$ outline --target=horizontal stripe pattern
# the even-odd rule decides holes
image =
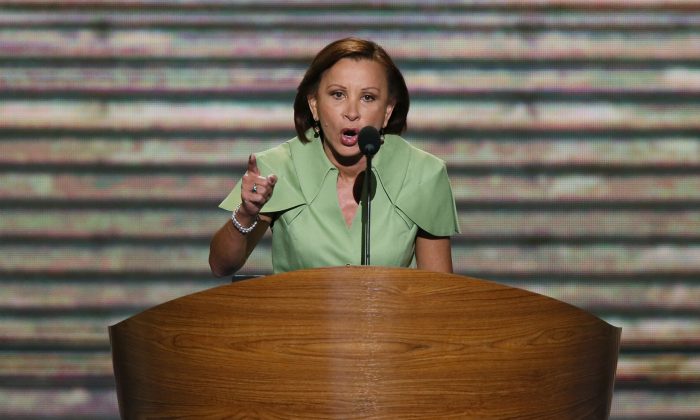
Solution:
[[[573,243],[587,240],[591,242],[620,241],[636,241],[648,238],[677,243],[700,240],[700,212],[691,210],[666,211],[654,210],[627,210],[609,211],[605,210],[571,211],[519,210],[459,211],[459,219],[462,232],[460,236],[466,242],[493,240],[508,242],[529,241],[535,238]],[[168,238],[187,238],[200,241],[208,240],[213,232],[228,219],[228,213],[219,209],[128,209],[118,210],[86,208],[41,210],[21,208],[0,209],[0,235],[26,241],[40,236],[47,240],[86,240],[112,237],[116,240],[164,240]]]
[[[621,202],[639,201],[672,202],[696,201],[700,199],[700,176],[694,175],[654,176],[610,176],[588,175],[520,177],[522,176],[498,175],[452,176],[453,190],[456,200],[461,203],[570,201]],[[215,206],[233,188],[236,178],[230,176],[212,175],[151,175],[145,180],[143,175],[119,174],[84,174],[77,175],[56,173],[0,173],[0,197],[9,200],[26,200],[117,201],[121,202],[151,200],[165,201],[204,200]]]
[[[219,97],[226,95],[262,95],[293,96],[304,71],[303,65],[284,65],[272,67],[262,64],[245,65],[239,64],[224,65],[213,63],[207,66],[174,64],[126,65],[116,68],[97,65],[44,67],[7,64],[0,65],[0,83],[7,86],[5,95],[18,94],[54,96],[85,95],[105,96],[148,95],[160,96],[173,95],[215,95]],[[453,68],[437,69],[427,64],[415,64],[403,73],[411,94],[421,97],[428,95],[458,95],[468,97],[476,95],[525,94],[542,96],[558,94],[575,95],[609,95],[613,101],[620,95],[647,97],[665,95],[696,95],[700,90],[700,70],[678,66],[672,66],[655,69],[647,69],[638,65],[620,65],[616,68],[602,69],[595,64],[579,65],[557,69],[537,68],[514,69],[495,64],[485,68],[476,64],[466,64]]]
[[[700,58],[700,52],[697,47],[700,35],[695,33],[671,32],[660,31],[656,33],[645,30],[632,33],[574,31],[566,33],[559,31],[545,31],[527,35],[497,31],[486,33],[475,31],[427,33],[419,31],[403,31],[400,38],[378,29],[357,31],[340,30],[318,34],[297,30],[255,32],[248,30],[182,31],[134,29],[112,29],[107,36],[104,31],[79,28],[67,30],[29,29],[7,29],[0,31],[0,59],[35,58],[107,59],[115,56],[134,59],[226,59],[230,60],[281,59],[308,60],[331,40],[355,34],[378,41],[397,59],[421,58],[429,60],[620,60],[688,60]],[[269,42],[269,38],[285,38],[284,48],[278,42]]]
[[[700,417],[700,323],[698,317],[700,253],[700,0],[561,0],[335,1],[332,8],[316,0],[28,0],[0,0],[0,289],[0,417],[118,419],[106,326],[157,304],[230,281],[212,277],[207,262],[209,238],[228,216],[216,206],[244,172],[248,156],[293,137],[292,103],[297,86],[312,56],[331,40],[351,34],[382,43],[403,70],[412,98],[407,140],[446,161],[457,203],[462,233],[453,239],[454,268],[460,273],[510,284],[581,307],[624,329],[611,419]],[[261,275],[271,270],[269,233],[240,274]]]
[[[409,134],[408,139],[412,144],[441,158],[454,170],[514,168],[533,169],[545,172],[558,169],[583,170],[590,172],[610,171],[614,169],[672,171],[696,168],[700,165],[700,144],[692,136],[670,136],[659,134],[650,139],[621,136],[599,136],[587,135],[588,139],[569,139],[562,136],[549,139],[539,136],[517,139],[518,135],[512,135],[505,138],[489,138],[488,134],[477,134],[473,137],[449,135],[432,137]],[[52,165],[78,169],[84,167],[110,167],[148,171],[155,167],[179,167],[191,170],[215,168],[230,169],[231,176],[238,176],[245,168],[249,153],[273,147],[288,139],[280,135],[271,140],[266,138],[257,139],[235,134],[225,134],[220,138],[198,138],[192,135],[165,137],[135,136],[131,138],[124,134],[111,138],[96,136],[59,135],[52,139],[33,136],[0,139],[0,163],[7,167],[29,165],[41,168]]]

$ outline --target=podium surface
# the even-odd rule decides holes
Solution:
[[[292,272],[233,283],[175,299],[142,312],[109,328],[120,409],[123,418],[348,418],[603,419],[609,415],[621,330],[576,307],[535,293],[469,277],[407,269],[372,267],[336,267]]]

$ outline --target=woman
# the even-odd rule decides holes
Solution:
[[[403,76],[385,51],[373,42],[349,37],[329,44],[315,57],[298,88],[294,106],[297,137],[270,150],[249,157],[247,172],[220,206],[232,212],[231,218],[215,234],[211,243],[209,261],[213,273],[218,276],[230,275],[240,269],[267,229],[272,228],[272,251],[273,271],[280,272],[312,267],[360,264],[362,232],[359,197],[367,160],[358,147],[358,132],[369,124],[382,132],[383,144],[372,161],[376,187],[372,201],[371,261],[373,265],[409,266],[414,256],[417,268],[452,273],[450,236],[458,232],[454,201],[444,162],[411,146],[399,136],[405,130],[410,98]]]

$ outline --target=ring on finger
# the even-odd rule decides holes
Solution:
[[[250,190],[254,193],[258,192],[257,191],[257,185],[258,184],[254,183],[252,189]]]

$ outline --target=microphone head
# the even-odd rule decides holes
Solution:
[[[379,131],[375,127],[371,126],[366,126],[359,131],[358,137],[358,141],[360,150],[363,154],[368,155],[373,155],[377,153],[381,145],[380,136]]]

